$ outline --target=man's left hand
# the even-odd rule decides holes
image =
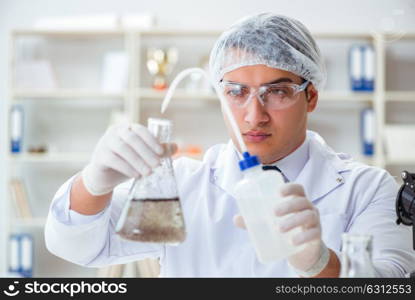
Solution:
[[[288,261],[290,265],[301,272],[306,272],[315,266],[327,249],[321,238],[321,227],[319,213],[316,207],[306,198],[304,190],[301,185],[293,183],[287,183],[281,187],[280,193],[284,200],[279,203],[275,208],[275,216],[280,217],[287,216],[279,221],[279,226],[275,229],[285,233],[297,227],[302,227],[302,231],[293,235],[291,241],[294,246],[298,246],[306,244],[305,249],[288,257]],[[236,215],[234,218],[235,225],[241,228],[246,228],[242,216]]]

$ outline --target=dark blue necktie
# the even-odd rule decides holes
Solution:
[[[275,170],[281,173],[283,172],[276,166],[270,165],[264,165],[266,166],[262,166],[263,170]]]
[[[283,178],[286,183],[290,181],[288,179],[284,174],[277,166],[269,165],[264,165],[266,166],[262,166],[262,169],[266,171],[270,170],[274,170],[280,172],[282,174]]]

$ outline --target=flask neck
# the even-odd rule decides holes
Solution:
[[[148,129],[157,140],[161,143],[169,143],[170,141],[172,130],[172,122],[166,119],[149,118],[148,121]]]
[[[343,237],[342,258],[341,261],[341,277],[374,277],[375,273],[372,261],[372,237],[367,235],[356,235],[345,234]]]

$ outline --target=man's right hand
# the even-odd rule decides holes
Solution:
[[[164,151],[162,146],[146,127],[136,123],[132,124],[115,125],[108,128],[97,144],[94,151],[90,162],[83,170],[81,174],[84,185],[87,190],[91,195],[98,196],[110,193],[117,185],[131,178],[136,178],[147,175],[160,163],[160,158]]]

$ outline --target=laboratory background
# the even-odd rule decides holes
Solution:
[[[274,12],[298,19],[312,32],[322,52],[328,75],[326,86],[320,94],[317,110],[309,115],[309,128],[318,132],[334,150],[352,155],[355,160],[386,169],[402,184],[401,171],[415,172],[415,0],[380,1],[376,0],[351,0],[347,1],[313,0],[200,1],[182,0],[169,1],[103,0],[0,0],[0,273],[2,277],[14,272],[26,277],[152,277],[158,274],[157,262],[149,260],[97,269],[81,267],[54,256],[45,247],[43,231],[50,203],[59,186],[86,165],[96,143],[109,125],[121,122],[138,122],[146,126],[148,117],[160,117],[160,106],[171,80],[183,69],[193,67],[206,69],[210,50],[220,33],[242,17],[261,12]],[[180,83],[164,116],[174,122],[174,138],[179,147],[177,155],[201,159],[206,149],[217,143],[226,143],[228,139],[218,100],[207,80],[199,74],[193,74]]]

